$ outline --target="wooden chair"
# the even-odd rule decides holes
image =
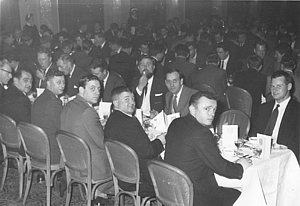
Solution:
[[[196,84],[198,85],[194,85],[193,88],[194,89],[199,90],[197,91],[201,91],[210,92],[216,94],[216,92],[214,88],[209,85],[205,84]]]
[[[54,178],[57,173],[63,170],[60,167],[59,163],[55,164],[51,164],[50,155],[50,147],[48,138],[45,132],[39,127],[29,123],[20,122],[18,126],[18,131],[22,141],[25,150],[26,158],[25,163],[27,167],[27,183],[23,201],[23,205],[25,205],[27,197],[28,196],[32,180],[32,173],[36,170],[41,171],[44,175],[46,183],[47,191],[47,206],[51,206],[51,188],[53,185]]]
[[[241,88],[233,86],[228,86],[225,92],[227,103],[229,105],[227,105],[229,109],[233,109],[242,111],[248,115],[250,117],[251,117],[252,105],[252,98],[250,94],[245,90]]]
[[[146,205],[144,204],[152,198],[150,197],[145,197],[141,203],[142,198],[138,195],[139,193],[140,171],[138,157],[134,150],[125,144],[118,141],[108,139],[104,141],[105,147],[111,168],[112,171],[115,190],[115,205],[119,204],[121,194],[122,195],[128,195],[133,198],[135,206]],[[118,184],[119,180],[124,182],[131,183],[136,185],[135,191],[125,191],[120,188]]]
[[[24,157],[20,155],[19,151],[21,144],[21,139],[20,139],[15,121],[11,118],[3,114],[0,114],[0,141],[2,146],[4,163],[3,173],[1,185],[0,189],[2,192],[4,185],[7,176],[9,159],[13,159],[17,162],[19,177],[19,197],[22,198],[23,185],[24,169]]]
[[[194,198],[193,184],[189,178],[184,172],[177,168],[166,163],[155,160],[149,160],[148,163],[148,167],[154,187],[156,195],[160,205],[171,206],[177,205],[178,206],[193,206],[193,196]]]
[[[250,119],[248,115],[241,111],[237,110],[230,110],[223,112],[217,120],[216,129],[217,134],[221,136],[222,134],[222,125],[238,125],[238,137],[241,139],[246,139],[248,135],[250,127]]]
[[[113,179],[110,177],[105,179],[99,180],[95,180],[97,181],[92,180],[92,160],[90,148],[86,142],[82,139],[74,134],[65,131],[59,130],[56,134],[57,141],[61,152],[62,157],[65,167],[67,179],[67,193],[66,206],[70,205],[72,184],[77,183],[83,186],[85,190],[86,194],[87,205],[91,206],[91,202],[94,197],[95,191],[99,185],[106,183]]]

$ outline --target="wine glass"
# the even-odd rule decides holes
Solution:
[[[238,141],[234,141],[235,146],[237,147],[236,154],[238,155],[239,154],[239,150],[240,148],[244,143],[245,142],[241,139],[236,140]]]

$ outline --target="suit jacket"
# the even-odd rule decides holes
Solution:
[[[226,103],[225,95],[225,91],[227,87],[226,78],[226,71],[212,64],[208,64],[204,68],[194,72],[191,78],[191,88],[198,90],[198,85],[201,84],[206,84],[210,86],[215,90],[217,95],[218,95],[220,101],[218,103],[220,102],[222,104],[222,110],[224,110],[227,108]],[[217,105],[219,106],[217,107],[221,109],[221,105]]]
[[[199,68],[204,68],[206,65],[206,59],[209,54],[213,52],[213,46],[205,42],[200,40],[197,44],[197,63],[198,61]]]
[[[34,102],[32,106],[31,113],[31,123],[36,125],[40,127],[44,130],[48,137],[50,145],[51,155],[51,163],[55,164],[60,162],[60,152],[57,141],[56,140],[55,134],[60,128],[60,115],[63,107],[61,101],[54,93],[47,89],[45,89],[45,90]]]
[[[122,76],[127,86],[130,87],[135,73],[135,60],[129,55],[125,52],[124,51],[120,51],[120,53],[116,54],[111,56],[109,60],[109,71],[112,71],[117,73]]]
[[[293,82],[293,86],[291,90],[291,94],[295,97],[297,98],[298,102],[300,102],[300,77],[295,75],[293,72],[285,71],[289,73],[292,78]]]
[[[300,105],[296,100],[290,99],[290,100],[285,110],[280,126],[278,134],[277,143],[285,145],[294,152],[299,161],[299,121],[300,115],[299,111]],[[255,121],[254,127],[252,132],[251,132],[254,136],[258,133],[263,134],[265,130],[272,113],[273,108],[276,100],[273,100],[260,105],[258,115]]]
[[[60,116],[61,124],[61,129],[72,133],[78,136],[84,140],[89,146],[91,151],[92,161],[92,179],[97,180],[107,178],[111,176],[111,172],[107,156],[105,150],[103,142],[104,138],[104,134],[102,126],[98,115],[95,109],[88,105],[88,103],[81,96],[77,95],[75,99],[67,103],[63,108]]]
[[[78,92],[78,84],[80,79],[84,76],[88,74],[89,73],[76,65],[75,67],[72,75],[71,78],[67,75],[65,76],[66,84],[65,90],[66,94],[70,96],[70,97],[76,95]]]
[[[109,43],[107,42],[106,41],[102,49],[101,46],[95,46],[97,45],[93,46],[93,47],[90,53],[89,54],[92,58],[96,58],[105,59],[110,57],[111,55],[111,50],[109,46]]]
[[[4,86],[0,83],[0,106],[1,106],[3,99],[3,95],[5,91],[5,90]]]
[[[241,71],[243,66],[241,62],[236,59],[232,56],[230,54],[229,59],[227,63],[226,70],[227,75],[234,75],[236,72]]]
[[[93,57],[89,56],[85,51],[80,51],[82,52],[76,52],[72,54],[72,56],[76,65],[77,65],[81,68],[82,68],[88,72],[89,72],[89,67],[92,61],[93,61]]]
[[[106,102],[112,102],[111,95],[112,90],[117,87],[122,86],[126,86],[126,84],[122,77],[118,74],[114,72],[110,71],[107,80],[106,84],[104,88],[103,101]]]
[[[236,86],[244,89],[249,92],[252,98],[252,106],[251,119],[253,120],[257,117],[258,109],[261,103],[261,95],[265,95],[266,77],[266,76],[261,74],[254,69],[253,68],[249,68],[249,69],[239,72],[236,73],[234,80],[234,86]]]
[[[184,83],[186,86],[190,86],[191,84],[191,82],[190,77],[191,79],[191,74],[197,70],[197,66],[194,64],[189,62],[184,58],[178,57],[180,58],[176,58],[171,64],[169,68],[171,69],[175,69],[180,70],[184,77]]]
[[[172,122],[168,130],[166,137],[165,158],[165,162],[177,167],[185,172],[192,181],[194,189],[194,205],[197,206],[207,205],[202,202],[210,202],[209,199],[213,198],[217,198],[218,194],[221,190],[216,181],[214,174],[215,173],[228,178],[234,178],[241,179],[243,173],[243,169],[241,165],[230,162],[224,159],[221,155],[217,145],[210,130],[199,123],[192,115],[188,114],[187,116],[176,119]]]
[[[268,55],[265,55],[264,59],[263,57],[263,66],[261,71],[260,72],[260,73],[265,75],[267,76],[272,75],[272,74],[274,71],[275,59],[272,57]]]
[[[159,112],[163,110],[165,107],[165,94],[166,94],[168,90],[163,79],[159,78],[160,77],[153,76],[153,81],[150,93],[150,106],[152,111],[153,109]],[[136,106],[137,108],[141,108],[143,101],[143,94],[139,95],[136,90],[137,85],[138,87],[140,77],[137,77],[133,79],[132,86],[133,92],[135,96]]]
[[[14,47],[13,46],[8,44],[9,43],[3,42],[2,42],[0,47],[1,49],[1,54],[3,55],[8,53],[11,52],[13,53],[14,51]]]
[[[178,106],[178,110],[180,113],[180,115],[181,117],[186,116],[189,112],[189,101],[191,96],[197,92],[197,90],[192,89],[183,85],[183,86],[180,98],[179,99]],[[172,113],[173,101],[173,95],[169,90],[166,94],[165,99],[166,105],[164,110],[167,115]]]
[[[45,80],[39,79],[36,75],[35,78],[35,88],[46,88],[47,84],[46,83],[46,78]],[[58,69],[56,65],[57,64],[52,63],[50,67],[45,75],[45,77],[50,70],[54,71],[52,70],[56,70]]]
[[[156,139],[151,142],[146,134],[137,118],[129,116],[115,109],[108,119],[104,130],[106,139],[111,139],[119,141],[127,145],[133,149],[137,153],[139,160],[141,179],[142,184],[145,182],[151,185],[152,183],[149,172],[147,166],[147,162],[148,160],[157,158],[164,149],[162,144],[160,140]]]
[[[9,88],[3,93],[2,107],[0,112],[10,117],[16,121],[16,123],[22,122],[21,121],[30,123],[31,121],[31,103],[28,97],[15,86],[13,84],[9,86]]]

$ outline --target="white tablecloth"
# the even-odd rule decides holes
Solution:
[[[229,179],[215,174],[219,186],[234,188],[239,189],[242,193],[233,206],[300,206],[300,170],[299,165],[295,156],[291,150],[286,149],[284,150],[273,150],[270,158],[264,160],[252,158],[254,164],[245,171],[242,180]]]

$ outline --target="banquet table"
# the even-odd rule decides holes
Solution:
[[[266,159],[262,159],[252,158],[254,164],[245,171],[241,180],[234,179],[230,179],[214,174],[219,185],[219,186],[233,188],[237,189],[241,191],[241,195],[234,204],[234,206],[300,206],[300,168],[294,153],[288,149],[282,150],[272,150],[270,158]]]

